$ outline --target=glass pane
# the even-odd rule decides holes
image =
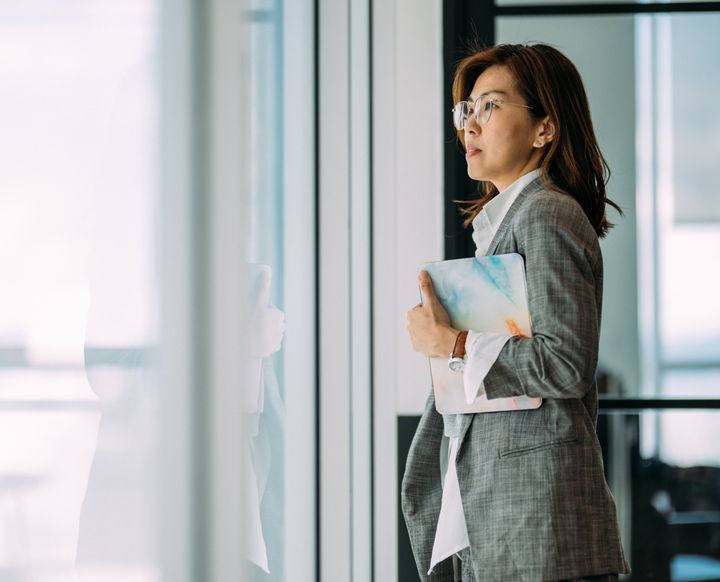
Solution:
[[[675,15],[668,19],[670,42],[672,49],[672,59],[668,72],[671,78],[672,107],[674,202],[674,222],[706,222],[715,223],[713,231],[716,237],[720,236],[720,200],[713,185],[715,165],[718,157],[713,153],[720,151],[720,113],[717,107],[720,91],[720,40],[717,34],[717,28],[720,24],[720,12],[709,14]],[[720,248],[717,237],[713,248]]]
[[[720,150],[720,113],[715,105],[720,97],[720,41],[714,32],[720,27],[720,13],[647,16],[617,16],[514,18],[498,18],[498,42],[544,41],[561,49],[577,65],[586,85],[598,140],[612,171],[608,194],[625,208],[625,217],[610,216],[617,226],[602,243],[605,260],[604,303],[599,370],[611,377],[609,392],[658,394],[665,386],[678,396],[681,384],[664,378],[666,371],[678,366],[688,371],[720,366],[720,277],[713,265],[720,263],[720,202],[713,189],[714,153]],[[684,396],[703,395],[705,389],[686,382]]]
[[[283,493],[285,480],[282,400],[283,382],[278,382],[278,373],[282,371],[280,358],[283,338],[282,259],[278,247],[278,227],[272,218],[281,208],[279,185],[282,176],[278,162],[281,143],[267,136],[280,136],[281,121],[275,113],[279,104],[282,87],[277,81],[281,65],[278,53],[279,41],[278,13],[272,19],[251,22],[252,62],[250,119],[251,123],[252,181],[250,194],[252,218],[248,258],[250,265],[249,276],[256,281],[257,296],[249,302],[257,307],[256,319],[260,322],[256,335],[267,339],[258,341],[258,356],[250,365],[257,379],[249,395],[251,403],[246,420],[250,430],[248,441],[248,498],[246,504],[246,514],[248,518],[248,580],[281,580],[284,563],[283,523],[285,510]]]
[[[711,580],[720,578],[720,452],[715,445],[720,435],[720,411],[665,411],[656,412],[600,414],[598,430],[605,455],[609,483],[616,499],[625,549],[631,562],[632,571],[631,580],[670,580],[674,581]]]
[[[6,106],[1,109],[0,154],[2,158],[0,212],[4,298],[0,310],[0,424],[4,446],[0,458],[0,580],[155,582],[159,577],[153,497],[155,493],[155,405],[152,362],[156,339],[155,213],[157,182],[156,160],[159,89],[155,71],[159,3],[136,0],[122,3],[92,0],[63,3],[34,0],[0,7],[0,79]]]
[[[707,368],[709,369],[687,367],[689,368],[667,369],[662,373],[662,395],[667,397],[684,398],[690,395],[694,397],[716,398],[720,397],[720,369],[716,368]]]
[[[248,367],[255,373],[254,389],[248,395],[246,424],[250,427],[247,443],[250,461],[247,468],[246,530],[248,537],[247,580],[282,582],[290,578],[315,579],[315,445],[314,372],[311,364],[315,359],[313,320],[314,306],[314,185],[305,179],[314,164],[311,121],[314,114],[314,84],[312,72],[312,39],[312,30],[300,26],[311,21],[306,12],[296,23],[278,8],[249,23],[251,40],[250,119],[251,164],[250,225],[247,240],[248,276],[255,282],[253,299],[255,327],[251,330],[255,352]],[[312,9],[310,4],[292,7],[295,13]],[[287,51],[288,46],[298,47],[297,51]]]
[[[661,151],[656,178],[669,186],[658,188],[659,294],[661,346],[661,358],[666,363],[720,364],[720,305],[716,299],[720,293],[720,275],[715,267],[720,261],[720,200],[714,186],[717,154],[720,149],[720,112],[717,107],[720,90],[720,39],[715,32],[720,24],[720,13],[698,15],[678,15],[656,19],[655,52],[670,55],[659,63],[656,88],[664,92],[658,99],[658,139],[666,144]],[[663,46],[672,48],[662,53]]]
[[[661,220],[658,229],[660,233],[659,258],[659,279],[660,326],[662,357],[667,364],[677,363],[712,364],[720,365],[720,303],[717,298],[720,294],[720,272],[715,266],[720,264],[720,221],[714,224],[679,224]]]
[[[641,377],[638,328],[637,289],[636,231],[635,216],[636,167],[635,160],[635,26],[633,16],[586,17],[497,18],[497,42],[521,43],[543,42],[558,48],[575,64],[581,74],[589,100],[592,118],[599,145],[611,168],[611,177],[608,186],[608,196],[624,208],[625,216],[621,217],[612,209],[608,210],[608,219],[616,225],[601,242],[604,259],[604,287],[599,366],[600,391],[610,394],[638,394]]]

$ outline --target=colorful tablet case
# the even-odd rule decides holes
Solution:
[[[477,331],[509,332],[514,335],[532,336],[523,260],[519,253],[425,263],[421,268],[429,273],[437,297],[448,313],[454,328]],[[466,403],[462,373],[454,372],[448,368],[447,357],[430,357],[431,376],[437,410],[441,413],[471,413],[529,409],[541,406],[542,399],[523,396],[488,400],[484,394],[477,397],[471,405]]]

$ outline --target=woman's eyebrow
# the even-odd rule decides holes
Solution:
[[[469,96],[467,100],[473,102],[480,98],[492,93],[497,94],[502,94],[507,96],[508,92],[501,90],[490,90],[481,94],[479,97],[475,98],[471,95]]]

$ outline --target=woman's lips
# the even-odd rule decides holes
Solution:
[[[473,156],[479,153],[480,153],[481,150],[476,148],[469,148],[466,153],[465,155],[466,159],[468,159]]]

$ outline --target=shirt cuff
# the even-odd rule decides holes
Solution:
[[[463,372],[463,381],[466,400],[467,404],[472,404],[478,396],[485,393],[483,381],[498,357],[505,344],[513,335],[509,333],[487,332],[477,332],[469,330],[465,343],[467,358]]]

